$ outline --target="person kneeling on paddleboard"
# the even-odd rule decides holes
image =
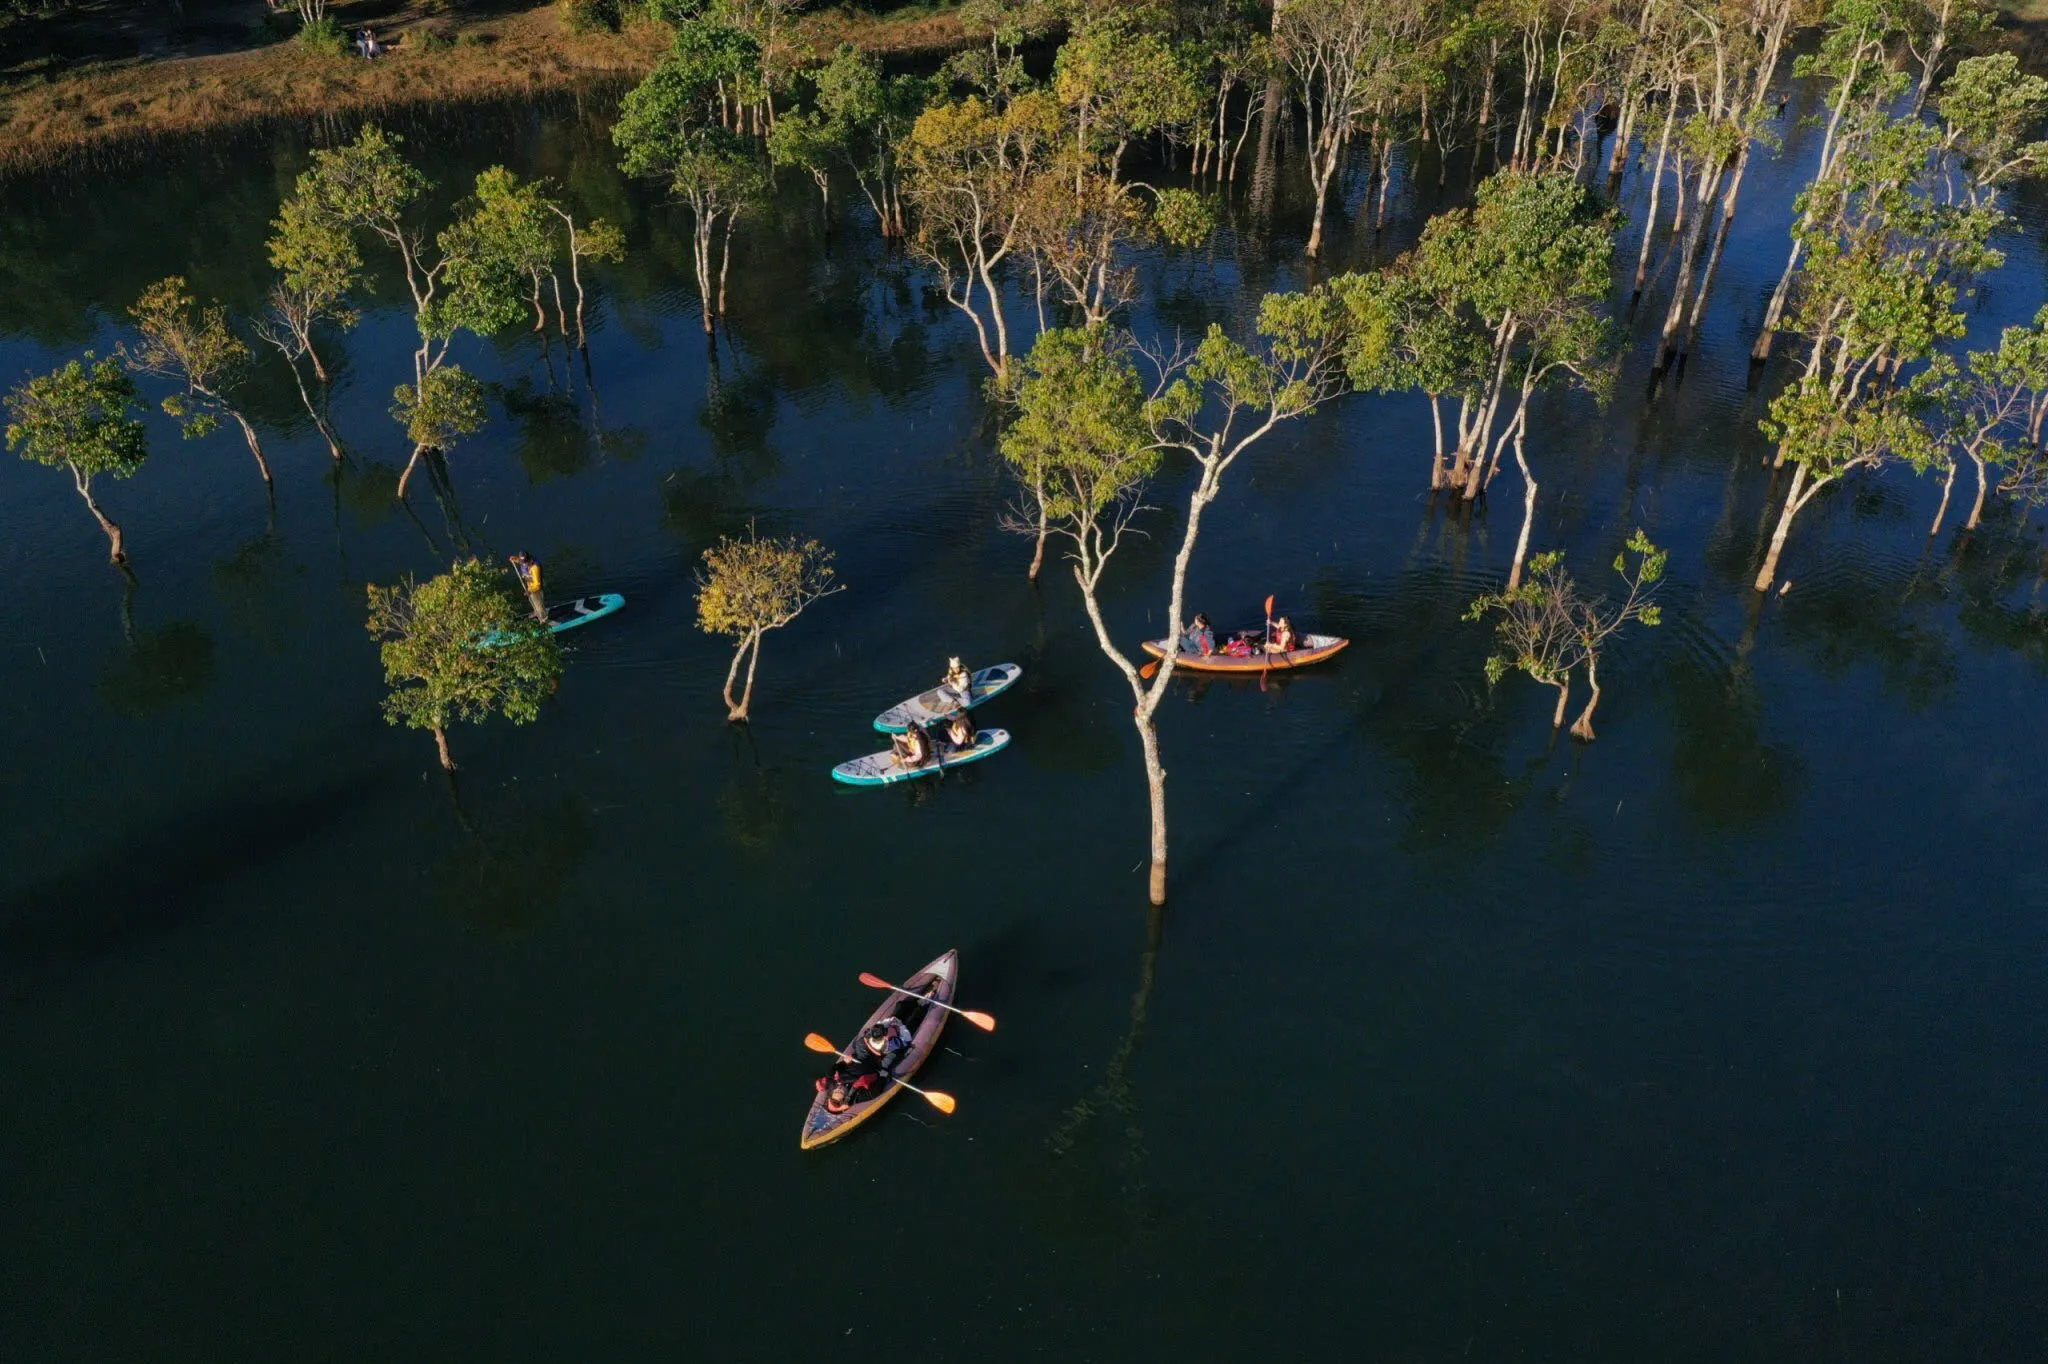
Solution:
[[[973,748],[976,741],[976,731],[964,711],[955,711],[947,718],[943,731],[943,737],[948,746],[957,752]]]
[[[941,690],[952,692],[963,706],[971,703],[972,676],[958,656],[949,658],[949,665],[941,684]]]
[[[892,737],[892,753],[905,768],[922,767],[934,759],[934,746],[930,735],[922,726],[912,723],[907,730]]]

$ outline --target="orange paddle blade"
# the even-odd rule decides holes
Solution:
[[[1149,680],[1158,672],[1161,666],[1161,661],[1155,660],[1143,666],[1139,671],[1140,679]]]
[[[804,1045],[810,1050],[823,1054],[838,1055],[840,1049],[819,1034],[814,1032],[807,1034],[804,1040]]]
[[[1275,597],[1270,595],[1265,599],[1264,608],[1264,613],[1269,618],[1272,616]]]
[[[947,1114],[952,1114],[956,1108],[956,1102],[951,1095],[936,1091],[920,1091],[927,1102],[940,1111]]]
[[[961,1010],[960,1014],[969,1022],[985,1031],[993,1032],[996,1028],[996,1022],[992,1015],[982,1012]]]
[[[864,972],[858,976],[861,984],[874,988],[883,989],[895,989],[892,984],[870,973]]]

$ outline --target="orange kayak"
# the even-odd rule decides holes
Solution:
[[[1347,647],[1350,640],[1340,637],[1305,633],[1301,638],[1306,647],[1284,653],[1229,656],[1219,652],[1206,656],[1184,652],[1179,654],[1175,666],[1177,670],[1220,673],[1257,673],[1262,671],[1297,668],[1324,661]],[[1142,648],[1153,657],[1164,659],[1168,641],[1143,641]]]

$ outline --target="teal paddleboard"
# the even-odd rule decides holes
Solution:
[[[971,674],[968,691],[965,695],[951,687],[941,686],[916,696],[878,715],[874,721],[874,729],[886,733],[904,733],[912,723],[931,725],[958,710],[969,709],[1005,691],[1021,677],[1021,666],[1011,663],[1004,663],[980,669]]]
[[[906,767],[892,750],[873,754],[838,765],[831,772],[835,780],[854,786],[880,786],[934,775],[941,770],[978,761],[1002,750],[1010,741],[1010,734],[1001,728],[977,731],[974,746],[960,750],[943,750],[938,761],[913,768]]]
[[[550,605],[547,610],[549,632],[556,634],[579,627],[614,613],[623,607],[626,598],[617,593],[604,593]],[[483,647],[498,647],[512,642],[515,637],[501,631],[492,631],[481,637],[477,643]]]

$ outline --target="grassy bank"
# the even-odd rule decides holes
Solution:
[[[0,174],[126,157],[145,151],[151,141],[272,120],[383,112],[410,106],[510,98],[637,79],[655,64],[669,41],[665,28],[642,21],[619,33],[569,34],[553,5],[476,17],[441,18],[403,9],[373,19],[389,53],[376,61],[319,53],[290,40],[196,55],[165,51],[13,74],[0,89]],[[824,54],[846,40],[886,56],[922,56],[953,50],[964,40],[951,10],[919,8],[878,16],[848,8],[806,16],[801,25],[803,40]],[[363,22],[345,5],[336,11],[347,27]]]

